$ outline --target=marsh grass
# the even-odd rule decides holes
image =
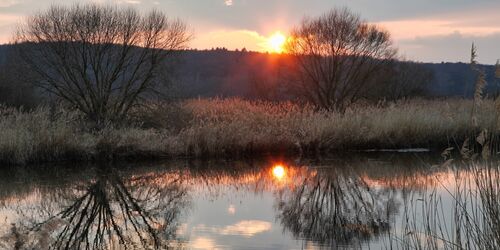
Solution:
[[[23,164],[49,161],[186,157],[242,157],[269,154],[281,154],[292,153],[314,156],[337,151],[391,148],[423,147],[441,149],[450,145],[459,146],[470,134],[477,134],[485,128],[496,131],[495,101],[484,100],[476,113],[478,126],[471,126],[469,114],[474,102],[467,100],[411,100],[373,105],[356,104],[349,108],[343,113],[319,111],[310,106],[287,102],[248,101],[239,99],[196,99],[182,102],[175,105],[156,104],[136,109],[130,123],[117,127],[109,126],[97,132],[88,129],[82,116],[75,112],[60,108],[55,110],[43,107],[28,111],[3,107],[0,108],[0,161],[9,164]]]
[[[107,128],[98,132],[89,131],[85,129],[85,123],[80,114],[63,109],[55,111],[48,108],[42,107],[29,111],[0,107],[0,162],[4,164],[17,164],[22,165],[30,163],[35,163],[59,161],[76,161],[97,160],[102,157],[111,158],[127,157],[130,152],[136,157],[152,154],[148,151],[160,149],[159,137],[150,130],[131,127],[125,128]],[[153,148],[152,143],[156,143]]]
[[[338,150],[422,147],[441,148],[457,142],[461,143],[466,136],[478,128],[470,126],[470,117],[462,115],[471,111],[472,101],[462,100],[432,101],[415,100],[392,103],[382,103],[378,105],[354,105],[343,113],[316,111],[311,107],[285,102],[276,103],[243,101],[239,99],[209,99],[188,101],[184,108],[194,115],[192,122],[181,134],[188,146],[196,149],[195,152],[217,153],[232,148],[248,149],[263,148],[276,144],[291,150],[297,150],[303,153],[314,154]],[[490,112],[494,109],[492,101],[484,101],[483,108],[478,112],[480,127],[490,127],[494,122],[494,117],[490,117]]]

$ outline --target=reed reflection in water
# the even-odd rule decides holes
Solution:
[[[420,196],[405,201],[402,224],[402,230],[391,238],[391,246],[404,249],[500,249],[500,165],[497,160],[489,161],[470,161],[463,164],[462,169],[453,168],[447,177],[438,180],[439,185],[428,189]],[[440,189],[445,191],[440,193]]]

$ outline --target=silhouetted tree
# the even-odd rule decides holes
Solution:
[[[291,55],[294,62],[291,69],[290,84],[294,93],[321,108],[343,110],[346,106],[359,98],[360,94],[379,73],[383,68],[394,56],[396,52],[393,48],[389,33],[374,25],[368,24],[357,15],[345,9],[334,9],[319,18],[305,19],[299,26],[291,31],[291,37],[285,45],[285,50]]]
[[[45,90],[56,95],[80,110],[100,127],[110,121],[121,121],[131,108],[147,93],[155,90],[168,68],[163,67],[167,59],[174,51],[184,48],[190,37],[187,33],[185,24],[178,20],[171,21],[162,12],[154,11],[142,16],[137,10],[91,4],[68,7],[53,6],[46,11],[30,16],[19,28],[15,39],[20,48],[21,56],[27,63],[41,78],[36,84]]]

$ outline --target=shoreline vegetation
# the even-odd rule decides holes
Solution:
[[[331,111],[319,111],[308,105],[286,102],[250,101],[236,98],[216,99],[194,99],[175,103],[152,103],[133,109],[128,123],[119,127],[108,126],[98,130],[89,130],[84,116],[76,111],[71,111],[62,107],[41,107],[31,110],[2,107],[0,111],[0,162],[11,165],[64,161],[86,161],[187,158],[226,158],[231,159],[280,154],[291,154],[305,156],[325,156],[329,153],[375,149],[426,148],[438,150],[451,146],[460,147],[465,140],[485,129],[496,131],[497,116],[495,110],[495,101],[483,100],[475,115],[476,125],[471,124],[472,100],[457,99],[429,100],[412,99],[385,103],[352,105],[342,113]]]

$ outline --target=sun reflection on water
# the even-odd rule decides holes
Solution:
[[[278,164],[273,167],[272,172],[273,175],[276,179],[281,180],[286,176],[286,171],[283,165]]]

